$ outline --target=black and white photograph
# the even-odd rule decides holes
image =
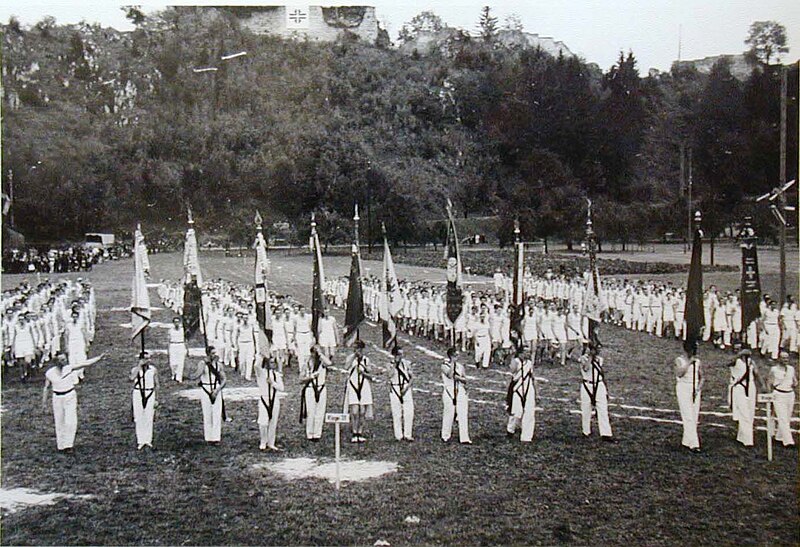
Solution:
[[[378,0],[364,5],[156,0],[145,4],[68,0],[13,0],[0,4],[0,177],[2,181],[0,433],[0,545],[257,545],[262,546],[539,545],[800,545],[800,313],[799,192],[800,6],[793,0],[575,0],[571,2]]]

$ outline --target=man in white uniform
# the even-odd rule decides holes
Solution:
[[[221,438],[221,424],[224,418],[224,405],[222,391],[226,383],[226,377],[214,347],[208,347],[206,359],[198,363],[193,375],[188,376],[190,380],[199,380],[199,385],[203,393],[201,397],[201,405],[203,414],[204,438],[209,445],[219,445]]]
[[[136,428],[137,447],[140,451],[145,445],[152,449],[154,415],[156,403],[156,394],[159,385],[157,371],[150,361],[149,357],[146,353],[140,356],[138,366],[131,369],[130,379],[133,383],[132,397],[133,415]]]
[[[598,426],[601,438],[606,441],[612,441],[613,437],[608,414],[608,396],[603,367],[603,360],[594,344],[589,344],[586,352],[580,357],[580,364],[582,385],[580,395],[582,422],[582,434],[587,437],[591,435],[591,424],[592,410],[596,409]]]
[[[753,446],[753,426],[755,414],[757,395],[757,385],[755,379],[755,367],[752,361],[750,349],[742,349],[738,344],[739,351],[735,360],[729,364],[730,368],[730,402],[733,420],[738,423],[737,441],[746,446]]]
[[[404,440],[413,441],[414,405],[411,386],[412,386],[413,374],[411,368],[411,363],[403,358],[403,350],[396,345],[392,352],[394,359],[394,369],[390,382],[390,403],[393,419],[394,437],[399,441]]]
[[[173,318],[173,325],[169,330],[169,346],[168,350],[169,360],[169,364],[172,374],[172,379],[179,383],[182,383],[186,356],[188,352],[184,331],[180,317]]]
[[[703,380],[700,361],[696,356],[694,351],[684,350],[686,351],[675,359],[674,368],[676,379],[676,391],[683,427],[682,445],[686,447],[693,452],[700,452],[700,443],[698,433],[698,426]]]
[[[75,365],[69,364],[66,356],[62,353],[58,353],[54,359],[54,366],[45,371],[45,382],[42,395],[42,405],[45,413],[48,409],[46,404],[48,387],[51,387],[53,395],[52,399],[57,445],[59,451],[72,451],[76,434],[78,421],[77,414],[77,395],[75,389],[76,380],[75,376],[76,370],[88,366],[92,363],[85,361]]]
[[[441,436],[443,441],[447,442],[451,437],[452,427],[455,420],[459,422],[459,439],[461,444],[473,444],[469,438],[468,417],[468,396],[466,388],[466,374],[463,364],[456,361],[456,349],[452,347],[447,350],[447,357],[441,365],[443,388],[442,394],[443,408],[443,416]]]
[[[277,369],[274,356],[260,357],[261,363],[255,370],[255,374],[260,396],[258,410],[258,421],[260,436],[260,450],[268,449],[275,451],[279,450],[275,444],[277,424],[280,413],[281,398],[284,393],[284,384],[282,375]]]
[[[488,368],[491,355],[490,325],[486,308],[482,307],[478,318],[472,322],[471,328],[474,340],[474,360],[477,367]]]
[[[534,436],[535,422],[536,390],[530,348],[520,346],[510,364],[510,369],[512,376],[507,397],[506,406],[509,416],[507,427],[507,433],[509,437],[515,436],[516,430],[520,429],[520,441],[525,442],[531,442]]]
[[[301,381],[303,385],[301,390],[300,413],[300,422],[306,421],[306,437],[312,441],[318,441],[321,437],[327,401],[326,376],[327,367],[332,364],[319,346],[313,346],[310,360],[311,368],[301,372]]]

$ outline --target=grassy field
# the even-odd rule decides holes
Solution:
[[[203,441],[200,405],[177,394],[188,386],[169,382],[165,355],[156,355],[164,387],[156,417],[155,452],[136,452],[127,376],[137,352],[129,343],[128,313],[112,310],[129,306],[131,261],[103,264],[86,275],[98,290],[98,331],[92,353],[110,352],[105,362],[89,372],[79,394],[79,426],[75,454],[57,454],[51,414],[41,412],[41,383],[22,384],[5,377],[2,387],[2,486],[94,496],[2,515],[2,544],[356,544],[371,545],[381,539],[393,544],[752,544],[793,545],[798,543],[798,451],[776,447],[776,461],[766,462],[764,431],[757,432],[755,449],[738,446],[725,400],[729,354],[701,348],[707,371],[700,429],[704,452],[698,456],[680,449],[680,428],[670,363],[680,346],[674,341],[655,339],[610,327],[602,327],[614,431],[620,443],[609,444],[581,437],[578,410],[579,376],[576,366],[540,368],[536,438],[530,446],[506,438],[502,402],[508,377],[502,371],[470,369],[470,425],[473,447],[440,442],[441,412],[438,360],[432,355],[445,349],[425,340],[403,338],[408,357],[416,363],[416,443],[394,442],[386,387],[375,387],[376,420],[368,424],[369,443],[343,446],[344,458],[398,462],[399,472],[368,482],[345,484],[338,498],[329,482],[318,480],[287,481],[254,465],[284,458],[310,457],[328,460],[333,456],[333,428],[326,427],[321,444],[307,443],[298,420],[299,385],[294,368],[286,375],[289,396],[282,411],[277,443],[286,450],[276,455],[258,452],[257,401],[228,402],[233,422],[224,424],[222,446],[209,448]],[[311,274],[309,257],[273,257],[272,287],[309,302]],[[250,260],[201,255],[205,275],[249,282],[252,269]],[[151,256],[153,278],[177,279],[182,271],[180,255]],[[329,412],[340,409],[344,375],[329,373]],[[401,277],[442,279],[441,270],[397,266]],[[326,259],[326,275],[343,275],[348,269],[347,258]],[[167,335],[154,329],[147,346],[165,349]],[[361,338],[378,345],[380,328],[363,327]],[[368,353],[380,367],[389,359],[370,344]],[[3,276],[3,286],[19,283],[20,276]],[[237,375],[230,375],[231,387],[248,385]],[[154,311],[154,320],[168,320],[167,311]],[[412,515],[420,517],[419,525],[403,522]],[[367,261],[366,266],[377,274],[380,264]]]

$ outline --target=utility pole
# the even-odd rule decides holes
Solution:
[[[15,205],[14,202],[14,193],[13,170],[11,169],[8,170],[9,194],[9,222],[11,227],[15,227],[14,216]]]
[[[685,143],[682,141],[680,144],[680,171],[679,196],[683,196],[686,191],[685,180]],[[683,247],[683,252],[686,253],[688,249],[688,241],[686,241]]]
[[[687,245],[690,245],[693,238],[693,232],[692,227],[693,223],[692,204],[693,174],[692,176],[692,148],[689,147],[688,185],[687,196],[688,217],[687,236]]]
[[[779,186],[783,186],[786,182],[787,129],[787,91],[788,67],[782,65],[781,70],[781,99],[780,122],[780,173]],[[786,297],[786,222],[782,222],[779,227],[780,263],[780,303],[781,307],[785,303]],[[781,192],[778,197],[780,210],[785,215],[787,201],[785,192]]]

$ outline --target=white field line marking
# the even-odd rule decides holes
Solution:
[[[294,480],[308,478],[315,478],[324,479],[332,483],[336,482],[336,464],[332,462],[320,463],[314,458],[288,458],[277,462],[266,462],[253,465],[253,469],[262,470],[268,470],[279,475],[288,480]],[[380,477],[398,471],[398,463],[386,461],[344,460],[340,463],[341,482],[357,482]]]
[[[667,409],[633,405],[628,405],[612,403],[609,403],[609,406],[614,406],[625,409],[634,410],[667,413],[679,413],[679,410],[673,409]],[[700,411],[700,415],[719,417],[732,417],[732,413],[728,412],[727,413],[711,411]],[[758,408],[755,417],[755,419],[766,420],[766,418],[758,415]],[[789,419],[793,422],[800,422],[800,417],[793,417]]]
[[[150,327],[155,328],[167,327],[171,327],[171,323],[166,323],[162,322],[152,321],[149,325]],[[123,323],[119,324],[120,327],[127,328],[131,328],[132,326],[133,325],[129,322],[125,322],[127,323]]]
[[[75,495],[56,493],[39,493],[34,490],[26,488],[0,488],[0,509],[9,513],[14,513],[28,506],[38,506],[51,505],[63,499],[90,499],[94,496],[88,495]]]
[[[200,348],[190,347],[188,350],[188,356],[195,357],[203,357],[206,355],[205,348],[199,347]],[[168,354],[168,349],[149,349],[148,352],[152,354],[160,354],[164,355]]]

